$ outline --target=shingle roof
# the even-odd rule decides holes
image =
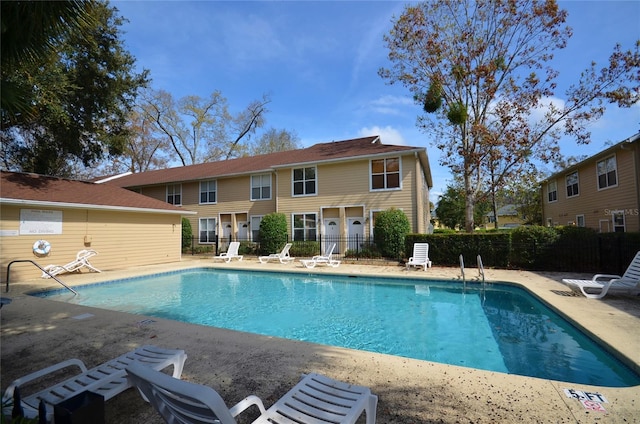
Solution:
[[[130,188],[156,184],[202,180],[208,178],[229,176],[268,171],[278,167],[329,161],[333,162],[393,153],[410,152],[414,151],[422,154],[428,182],[432,182],[424,148],[417,147],[381,144],[379,136],[372,136],[356,139],[316,144],[307,148],[207,163],[150,171],[127,175],[108,181],[109,184]]]
[[[63,206],[99,209],[114,209],[134,211],[152,210],[156,212],[169,213],[191,214],[191,212],[169,204],[113,185],[92,183],[27,173],[19,173],[0,171],[0,203],[11,204]]]

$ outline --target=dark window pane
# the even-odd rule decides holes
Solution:
[[[302,182],[295,182],[294,185],[294,195],[300,195],[304,194],[303,190],[304,186]]]
[[[294,169],[293,173],[293,177],[294,181],[299,181],[303,179],[303,169]]]
[[[387,188],[399,188],[399,173],[393,173],[387,175]]]
[[[315,179],[315,168],[313,167],[309,167],[311,168],[305,168],[305,179],[309,180],[310,179]]]
[[[315,181],[307,181],[305,184],[305,194],[315,194]]]
[[[383,189],[384,187],[384,175],[372,175],[372,188],[375,189]]]

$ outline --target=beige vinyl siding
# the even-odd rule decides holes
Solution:
[[[640,231],[638,223],[638,204],[637,169],[634,158],[634,151],[620,149],[615,152],[618,184],[616,186],[598,190],[597,162],[612,155],[599,156],[578,168],[579,186],[579,196],[567,197],[566,181],[565,177],[570,173],[559,174],[557,179],[558,185],[558,198],[557,202],[549,203],[546,197],[546,185],[545,183],[544,214],[545,221],[550,217],[553,225],[568,225],[576,221],[576,215],[584,215],[585,226],[598,230],[601,220],[612,221],[611,211],[618,210],[625,210],[626,231]]]
[[[287,217],[289,228],[291,228],[291,213],[315,213],[320,214],[321,208],[342,207],[350,207],[356,205],[366,205],[365,218],[370,210],[384,210],[393,207],[404,211],[412,225],[412,232],[417,230],[417,220],[413,213],[415,192],[415,158],[411,155],[401,157],[401,190],[370,190],[370,169],[369,160],[353,161],[334,164],[321,164],[317,166],[317,196],[292,196],[292,168],[283,168],[278,170],[278,211],[284,213]]]
[[[174,214],[122,212],[117,211],[35,207],[3,205],[0,213],[2,230],[19,230],[20,209],[33,209],[62,211],[62,234],[4,236],[0,237],[2,248],[0,252],[0,265],[2,269],[2,281],[6,281],[6,267],[12,260],[30,259],[42,266],[53,264],[64,265],[75,259],[77,252],[83,249],[95,249],[99,254],[90,261],[97,269],[106,270],[155,264],[181,260],[181,216]],[[11,281],[16,282],[27,279],[39,278],[42,272],[30,263],[17,263],[11,266]],[[38,258],[32,251],[33,243],[39,239],[44,239],[50,242],[52,247],[48,256]]]
[[[249,217],[258,215],[262,216],[275,211],[275,191],[274,182],[272,177],[272,198],[268,200],[250,200],[250,176],[240,176],[227,178],[217,179],[216,204],[200,204],[200,182],[183,183],[183,208],[197,213],[196,215],[187,217],[191,223],[194,236],[198,234],[200,218],[215,218],[218,225],[222,222],[229,222],[229,215],[234,215],[236,221],[249,221]],[[234,223],[234,235],[237,230]],[[216,232],[221,236],[221,229]]]

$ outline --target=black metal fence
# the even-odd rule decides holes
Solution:
[[[318,236],[316,240],[286,240],[283,244],[291,241],[290,255],[296,257],[311,257],[315,255],[325,254],[335,244],[332,255],[337,258],[356,260],[367,259],[383,259],[371,238],[356,235],[347,237],[343,236]],[[215,237],[210,242],[202,243],[197,236],[191,238],[188,248],[183,245],[183,253],[195,255],[208,253],[215,254],[226,251],[230,242],[235,241],[240,242],[239,253],[243,255],[262,255],[278,252],[264,252],[259,241],[234,237]],[[392,259],[402,260],[402,256],[399,251],[397,257]]]
[[[290,255],[299,259],[325,253],[335,242],[335,247],[332,253],[335,258],[344,260],[361,261],[392,260],[402,262],[411,256],[413,242],[426,241],[430,243],[429,256],[434,265],[447,266],[459,266],[459,255],[463,255],[466,265],[475,267],[477,255],[481,255],[484,267],[548,271],[622,274],[640,248],[640,235],[625,234],[616,236],[602,235],[587,241],[566,238],[549,245],[540,244],[535,241],[524,243],[513,242],[508,235],[504,237],[470,237],[463,240],[455,236],[438,235],[424,236],[425,240],[419,240],[408,238],[404,249],[391,257],[382,255],[372,238],[359,236],[347,237],[343,236],[319,237],[315,240],[293,241],[287,239],[283,244],[291,241]],[[259,241],[246,239],[215,237],[211,243],[201,243],[197,237],[192,237],[190,246],[183,249],[185,254],[218,254],[225,251],[232,240],[240,242],[239,253],[246,256],[270,254],[278,252],[263,252]]]

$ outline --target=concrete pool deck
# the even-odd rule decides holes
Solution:
[[[259,395],[267,408],[296,383],[302,373],[315,372],[355,384],[369,386],[378,397],[377,423],[629,423],[640,421],[640,386],[625,388],[600,387],[532,378],[282,339],[98,309],[48,300],[26,295],[29,291],[60,287],[54,280],[12,281],[9,293],[1,292],[3,296],[14,300],[0,311],[0,361],[3,391],[11,381],[30,372],[72,357],[79,358],[91,367],[145,344],[184,349],[188,355],[182,379],[215,387],[230,407],[249,394]],[[486,281],[514,282],[524,286],[608,347],[623,355],[626,363],[640,373],[640,297],[608,296],[599,301],[573,295],[559,280],[578,275],[486,269]],[[207,266],[218,268],[286,271],[318,274],[377,275],[392,277],[460,279],[460,269],[435,267],[425,272],[405,269],[396,265],[353,265],[344,263],[337,268],[319,267],[308,270],[297,261],[292,265],[260,264],[254,257],[228,264],[186,255],[181,262],[124,270],[62,275],[61,280],[72,286],[173,270]],[[128,390],[106,403],[106,423],[162,423],[161,419],[136,391]],[[604,412],[586,409],[578,400],[565,396],[564,388],[605,395]],[[240,423],[250,422],[257,415],[253,411],[240,415]],[[476,269],[466,269],[467,280],[478,278]]]

